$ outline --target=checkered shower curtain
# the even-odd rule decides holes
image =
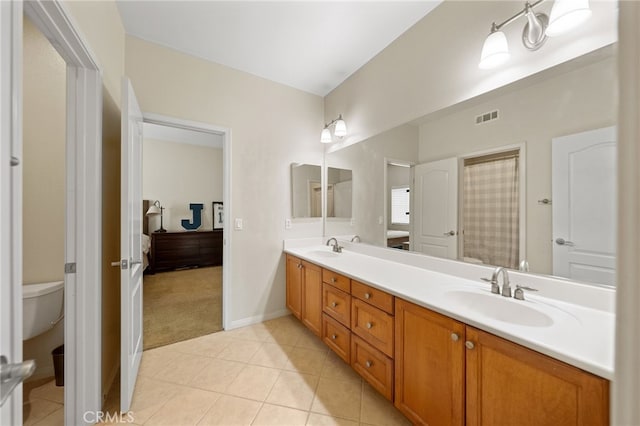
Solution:
[[[518,157],[492,159],[488,161],[464,166],[464,197],[463,206],[464,246],[464,257],[480,259],[483,263],[517,269],[519,256],[519,198]]]

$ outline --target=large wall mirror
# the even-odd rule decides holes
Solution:
[[[397,127],[367,140],[326,154],[327,167],[353,170],[352,222],[348,223],[326,221],[326,236],[358,234],[365,243],[407,250],[464,261],[527,270],[533,273],[555,275],[601,285],[615,285],[615,249],[617,76],[615,46],[608,46],[493,91]]]

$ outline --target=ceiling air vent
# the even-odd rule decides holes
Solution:
[[[476,116],[475,123],[477,125],[483,124],[490,121],[497,120],[499,117],[499,110],[495,110]]]

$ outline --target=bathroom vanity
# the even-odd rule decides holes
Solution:
[[[609,422],[609,380],[613,375],[613,340],[605,335],[610,328],[613,333],[613,314],[525,293],[524,302],[492,294],[487,284],[351,251],[333,253],[329,247],[286,247],[287,308],[379,392],[388,399],[415,424],[454,425],[496,425],[505,423],[531,426],[568,424],[605,425]]]

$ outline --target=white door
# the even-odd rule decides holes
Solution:
[[[552,146],[553,274],[582,281],[615,285],[616,213],[616,127],[610,127],[553,139]]]
[[[412,192],[412,234],[411,238],[412,250],[434,256],[454,259],[457,258],[458,196],[458,158],[450,158],[414,166],[414,176]]]
[[[22,151],[20,112],[21,108],[20,83],[21,74],[22,18],[22,2],[14,2],[0,1],[0,204],[0,354],[3,358],[1,367],[4,383],[0,387],[1,404],[0,409],[0,425],[22,424],[22,388],[19,381],[4,382],[4,375],[9,370],[9,364],[18,364],[22,362],[22,249],[21,245],[22,215],[22,169],[20,162]]]
[[[142,224],[142,114],[130,82],[125,76],[122,83],[121,154],[121,411],[129,411],[142,354],[143,346],[142,300],[143,296],[142,277],[143,270],[141,236]]]

